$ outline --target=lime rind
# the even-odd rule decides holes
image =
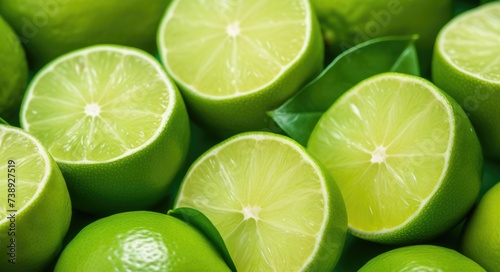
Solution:
[[[160,64],[152,57],[138,49],[123,46],[107,45],[98,45],[72,52],[64,55],[53,61],[35,76],[29,87],[21,109],[22,125],[28,131],[38,130],[35,134],[46,140],[48,149],[57,161],[69,164],[82,164],[105,163],[119,160],[133,154],[154,142],[165,128],[174,109],[175,99],[175,86],[167,76]],[[154,91],[158,94],[156,106],[145,94],[145,90],[155,88],[162,91]],[[118,92],[116,85],[128,87],[127,92],[117,96],[122,99],[111,98],[110,94]],[[144,122],[157,127],[150,131],[144,130]],[[66,144],[57,146],[58,140],[53,142],[54,135],[58,135],[59,141],[65,140]],[[72,79],[86,86],[85,91],[81,91]],[[76,139],[75,135],[85,134],[89,131],[93,135]],[[60,98],[60,88],[65,88],[70,91]],[[107,100],[101,107],[94,102],[100,99]],[[47,97],[47,92],[56,92],[59,96]],[[130,85],[133,80],[139,81],[140,85]],[[117,72],[128,72],[129,76],[125,77]],[[123,115],[116,112],[116,108],[122,108]],[[60,126],[67,126],[68,130],[62,131]],[[109,137],[114,138],[114,141],[105,141]],[[110,154],[103,154],[103,147]],[[143,67],[138,71],[135,65]],[[101,57],[107,61],[101,61],[98,57]],[[133,126],[142,128],[135,130]],[[131,127],[123,130],[124,126]],[[108,69],[105,73],[98,73]],[[102,75],[109,76],[109,80]],[[37,100],[38,104],[31,104]],[[127,63],[123,62],[130,57]],[[137,75],[143,75],[142,79]],[[95,86],[96,82],[101,85]]]
[[[208,19],[204,17],[198,19],[203,20],[203,24],[197,25],[197,27],[205,27],[212,31],[216,29],[223,33],[201,38],[198,43],[204,46],[214,39],[216,51],[222,54],[231,54],[219,58],[227,61],[220,64],[220,68],[228,73],[215,73],[204,71],[198,71],[194,74],[206,74],[207,82],[213,82],[215,89],[205,88],[200,88],[176,72],[177,68],[172,66],[169,60],[169,54],[168,37],[169,25],[175,18],[179,3],[186,4],[182,1],[175,1],[170,5],[161,22],[158,34],[159,52],[167,69],[172,77],[189,91],[194,93],[198,96],[216,100],[223,100],[251,94],[264,90],[275,84],[281,77],[305,55],[313,38],[312,32],[313,27],[309,26],[313,20],[312,7],[308,1],[297,1],[292,4],[278,2],[272,3],[282,7],[277,10],[294,8],[300,10],[294,13],[300,15],[297,21],[289,20],[283,22],[283,18],[272,18],[278,15],[269,5],[269,1],[259,0],[245,10],[241,6],[235,7],[230,3],[212,3],[196,4],[196,6],[204,7],[213,11],[203,13],[204,15],[221,13],[223,20],[219,18],[215,19],[221,25],[214,25],[207,23]],[[279,46],[272,46],[271,41],[261,41],[257,38],[255,43],[249,38],[245,38],[241,33],[245,31],[244,22],[245,17],[253,17],[247,13],[257,9],[261,10],[263,14],[269,17],[267,23],[261,23],[260,18],[255,22],[262,30],[271,29],[276,25],[277,29],[271,37],[290,32],[291,28],[287,24],[299,26],[304,36],[299,50],[292,54],[293,58],[281,56],[282,48],[286,48],[290,45]],[[239,43],[247,43],[251,48],[247,62],[252,62],[256,65],[253,70],[244,72],[249,68],[239,67],[244,71],[237,71],[236,67],[241,61],[237,53],[236,36],[243,37]],[[209,65],[218,58],[215,54],[203,61],[202,67]],[[252,73],[260,73],[273,67],[274,71],[268,74],[265,80],[261,79],[265,74],[253,76]],[[228,74],[234,79],[228,80],[220,80],[213,75]],[[241,78],[243,72],[245,77],[252,76],[244,83],[238,83],[237,79]],[[184,50],[189,50],[189,54],[193,54],[193,51],[199,51],[198,54],[204,54],[203,50],[192,50],[189,45]],[[287,43],[294,42],[297,38],[296,34],[292,39],[286,38]],[[226,36],[223,42],[215,42],[216,38]],[[231,12],[224,12],[225,8],[232,11],[237,8],[236,16]],[[185,63],[185,56],[181,54],[179,62]],[[223,50],[225,41],[229,43],[227,50]],[[287,31],[277,31],[284,25]],[[240,12],[246,15],[238,18]],[[259,30],[258,38],[263,34]],[[255,48],[260,53],[255,55]],[[193,73],[185,73],[191,77]],[[239,86],[244,84],[252,87]],[[228,88],[220,89],[221,85]],[[263,60],[273,60],[268,63]],[[191,67],[197,65],[187,64]],[[293,13],[288,11],[288,15]],[[184,23],[186,18],[182,18]],[[259,64],[260,59],[263,63]],[[299,28],[295,27],[293,31]]]
[[[465,12],[448,23],[441,31],[437,39],[437,46],[442,55],[447,63],[451,64],[456,69],[475,78],[500,85],[500,35],[498,29],[500,29],[500,2],[493,2],[495,3],[486,4],[474,9]]]

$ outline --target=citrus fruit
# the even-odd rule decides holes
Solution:
[[[92,213],[103,214],[135,209],[144,209],[152,206],[164,197],[170,183],[182,165],[186,156],[189,140],[189,126],[187,113],[180,94],[157,61],[147,53],[135,48],[113,45],[97,45],[71,52],[54,60],[37,73],[28,87],[21,111],[21,126],[41,140],[58,163],[66,179],[73,203],[76,208]]]
[[[435,84],[450,95],[464,108],[476,130],[486,156],[498,159],[500,155],[500,120],[492,116],[499,116],[500,111],[497,105],[500,101],[500,31],[500,1],[483,5],[458,15],[442,29],[437,39],[433,61],[432,77]]]
[[[481,265],[487,270],[493,272],[500,271],[500,219],[499,215],[500,209],[500,183],[497,183],[484,195],[468,220],[464,228],[461,241],[461,252]]]
[[[382,271],[386,272],[407,271],[464,271],[473,272],[480,271],[485,272],[485,270],[477,263],[456,251],[445,247],[430,245],[413,245],[399,248],[383,253],[372,259],[361,268],[358,272],[367,272]]]
[[[51,60],[64,53],[86,46],[105,43],[119,44],[138,47],[152,53],[156,50],[156,33],[159,22],[169,2],[168,0],[132,1],[110,0],[105,1],[95,0],[1,0],[0,5],[0,12],[16,31],[26,49],[33,68],[39,68]]]
[[[79,271],[83,272],[106,271],[162,272],[173,271],[230,271],[222,258],[211,243],[199,232],[188,224],[181,220],[164,214],[146,211],[136,211],[115,214],[95,221],[87,226],[78,233],[64,249],[56,264],[54,272]]]
[[[286,137],[266,132],[250,132],[236,135],[215,146],[199,157],[187,172],[178,194],[175,207],[189,207],[197,209],[207,216],[221,234],[238,271],[332,271],[340,256],[347,231],[347,220],[342,197],[335,183],[316,161],[296,142]]]
[[[0,116],[6,119],[13,124],[17,122],[21,102],[28,80],[28,68],[24,50],[18,38],[12,28],[11,28],[0,15]]]
[[[0,211],[0,237],[2,252],[0,266],[0,271],[38,271],[47,266],[60,250],[71,219],[71,204],[69,194],[63,177],[56,163],[37,139],[20,129],[0,124],[0,191],[0,203],[3,207]]]
[[[322,29],[327,51],[335,55],[355,45],[373,38],[392,35],[407,35],[418,34],[420,38],[416,43],[421,57],[422,66],[427,68],[430,63],[434,42],[439,30],[452,16],[452,0],[443,0],[439,1],[425,0],[416,1],[410,0],[391,1],[381,0],[310,0],[318,16]]]
[[[266,112],[279,106],[309,80],[322,70],[323,50],[320,31],[314,14],[308,0],[276,1],[259,0],[249,1],[226,1],[204,0],[184,1],[178,0],[171,3],[160,25],[158,36],[158,46],[161,58],[168,72],[180,87],[193,118],[219,135],[225,136],[245,131],[256,130],[268,130],[272,123]]]
[[[482,156],[478,139],[466,115],[457,103],[424,78],[395,73],[383,73],[369,78],[356,85],[339,98],[322,116],[312,132],[307,145],[309,151],[323,163],[336,181],[345,200],[351,233],[361,238],[380,243],[397,244],[420,242],[434,237],[448,230],[460,221],[473,205],[481,187]]]

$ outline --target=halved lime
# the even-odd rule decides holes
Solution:
[[[65,182],[58,166],[39,141],[21,129],[0,124],[0,192],[0,205],[0,240],[2,244],[2,251],[0,265],[0,271],[40,271],[58,254],[71,220],[71,204],[69,194]]]
[[[347,221],[344,204],[340,192],[332,179],[310,155],[299,144],[288,138],[269,133],[246,133],[237,135],[217,145],[205,153],[191,166],[181,186],[175,206],[180,207],[186,206],[198,209],[206,215],[220,232],[232,257],[238,271],[300,271],[304,270],[323,271],[332,271],[341,253],[347,229]]]
[[[171,3],[160,26],[158,34],[158,45],[161,57],[168,72],[179,85],[195,117],[221,134],[225,132],[237,132],[269,128],[270,119],[266,116],[266,112],[280,105],[300,88],[309,79],[321,71],[323,54],[322,40],[318,24],[308,0],[276,1],[259,0],[251,1],[228,1],[200,0],[186,1],[178,0]]]
[[[337,182],[345,200],[351,232],[355,235],[369,240],[387,243],[406,243],[420,241],[433,237],[445,231],[461,220],[474,203],[480,189],[482,165],[482,155],[477,137],[467,117],[457,103],[425,79],[396,73],[385,73],[370,78],[356,85],[335,102],[319,121],[308,142],[308,148],[327,168]]]
[[[42,69],[35,77],[28,88],[21,111],[21,125],[40,140],[59,164],[68,184],[74,205],[82,210],[94,213],[103,213],[146,208],[158,202],[166,193],[167,187],[182,164],[187,152],[189,137],[189,129],[187,113],[181,97],[175,86],[166,75],[158,62],[151,56],[143,51],[128,47],[105,45],[99,45],[78,50],[58,58]]]
[[[435,84],[449,94],[464,108],[476,130],[486,156],[500,159],[500,119],[496,118],[500,113],[498,105],[500,100],[500,1],[486,4],[463,13],[456,17],[443,28],[437,38],[433,62],[433,80]]]

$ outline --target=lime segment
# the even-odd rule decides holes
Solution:
[[[220,232],[239,271],[269,270],[274,271],[297,271],[313,264],[313,260],[322,254],[329,254],[329,261],[321,264],[332,267],[337,261],[346,230],[346,221],[342,199],[333,182],[297,143],[283,137],[265,133],[250,133],[236,136],[215,147],[203,155],[192,167],[186,176],[176,202],[177,207],[187,206],[199,209],[213,222]],[[328,253],[323,252],[328,243]]]

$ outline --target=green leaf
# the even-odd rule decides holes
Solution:
[[[204,214],[197,210],[192,208],[185,207],[181,207],[169,211],[168,215],[175,217],[187,223],[196,229],[206,237],[217,250],[231,270],[232,271],[237,271],[235,266],[224,242],[223,239],[218,231],[208,218]]]
[[[3,119],[0,117],[0,124],[7,125],[9,125],[8,122],[7,122]]]
[[[414,44],[418,36],[401,36],[376,38],[356,46],[339,55],[319,76],[309,83],[294,96],[277,109],[268,113],[277,124],[291,137],[305,146],[311,133],[322,114],[331,106],[336,99],[349,89],[364,79],[383,72],[399,72],[419,76],[420,74],[417,52]]]

